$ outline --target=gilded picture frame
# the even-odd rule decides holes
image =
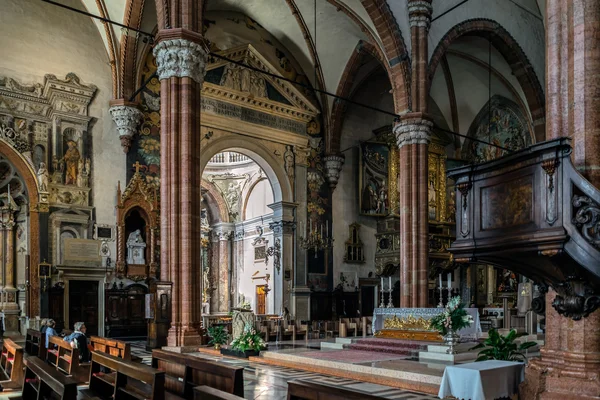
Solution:
[[[359,172],[358,189],[359,211],[360,215],[378,217],[388,216],[391,212],[390,203],[389,189],[391,185],[389,173],[390,149],[387,143],[375,141],[369,141],[367,142],[361,142],[359,148]]]

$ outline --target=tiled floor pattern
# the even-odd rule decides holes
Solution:
[[[275,366],[252,362],[240,359],[214,357],[201,353],[192,353],[193,355],[232,365],[245,367],[244,376],[245,399],[264,400],[285,400],[287,395],[287,381],[299,379],[338,387],[342,387],[383,397],[387,399],[402,400],[433,400],[435,397],[381,385],[362,382],[350,379],[341,378],[283,367]],[[141,357],[143,364],[151,365],[151,353],[145,350],[145,342],[133,342],[131,346],[133,356]]]

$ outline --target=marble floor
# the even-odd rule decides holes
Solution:
[[[435,397],[382,385],[362,382],[356,380],[336,377],[284,367],[264,364],[256,362],[250,362],[246,360],[213,356],[203,353],[191,353],[192,355],[231,365],[241,366],[245,368],[244,377],[245,399],[264,400],[285,400],[287,395],[287,382],[296,379],[300,379],[333,386],[348,388],[358,391],[380,396],[387,399],[404,400],[433,400]],[[281,342],[278,347],[279,351],[294,353],[298,352],[317,351],[322,340],[287,342]],[[150,353],[145,350],[144,343],[134,343],[132,347],[132,354],[141,358],[143,363],[150,364],[151,358]],[[270,351],[276,350],[274,344],[270,344]]]

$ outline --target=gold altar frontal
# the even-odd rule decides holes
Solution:
[[[443,338],[438,331],[432,329],[428,320],[421,317],[416,318],[412,315],[401,319],[396,316],[384,320],[384,328],[376,332],[374,336],[381,338],[386,338],[410,340],[439,342],[443,342]]]

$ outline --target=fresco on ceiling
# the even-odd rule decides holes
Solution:
[[[274,37],[256,21],[240,13],[233,12],[214,11],[206,13],[204,21],[204,36],[211,42],[211,51],[221,51],[241,45],[250,43],[286,78],[301,84],[311,86],[309,81],[298,63],[279,41]],[[310,89],[299,86],[297,88],[305,95],[314,100],[314,92]]]
[[[154,76],[141,93],[141,107],[143,114],[143,120],[138,135],[134,137],[131,147],[127,155],[128,166],[127,175],[128,182],[135,172],[134,163],[139,162],[141,166],[140,171],[144,176],[148,184],[158,189],[160,185],[160,81]],[[149,51],[142,66],[141,77],[141,82],[145,82],[157,69],[153,55]]]
[[[531,136],[527,119],[522,112],[519,106],[505,97],[495,95],[482,108],[475,118],[468,131],[468,136],[498,145],[511,150],[519,150],[531,145]],[[462,158],[472,162],[479,163],[493,160],[506,154],[505,150],[467,139],[463,147]]]

